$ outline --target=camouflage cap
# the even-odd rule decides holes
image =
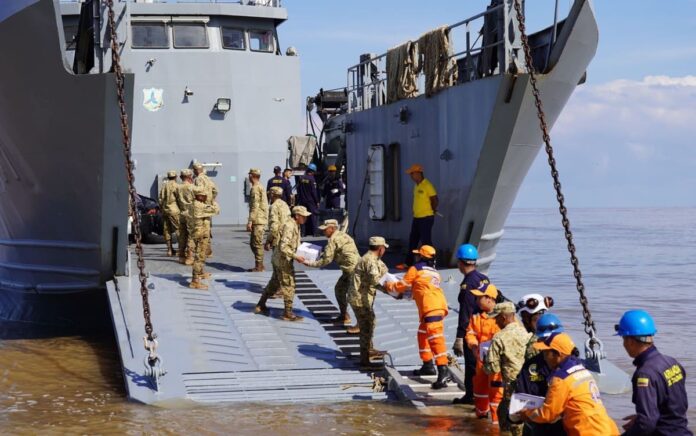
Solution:
[[[516,313],[516,309],[514,303],[507,301],[500,303],[496,304],[492,312],[491,311],[488,315],[489,318],[494,318],[501,314],[512,314]]]
[[[386,242],[385,238],[380,236],[373,236],[371,237],[370,237],[368,242],[369,246],[377,247],[378,246],[384,246],[385,248],[389,248],[389,246]]]
[[[203,169],[203,165],[201,163],[197,162],[192,165],[193,169],[199,169],[197,170]]]
[[[167,173],[167,177],[170,178],[176,178],[177,176],[177,172],[174,170],[169,170]]]
[[[249,174],[257,176],[260,176],[261,174],[261,170],[257,168],[252,168],[249,170]]]
[[[206,196],[207,198],[208,193],[207,189],[201,186],[195,186],[193,190],[194,195],[197,196]]]
[[[323,230],[329,227],[329,226],[338,227],[338,221],[334,219],[327,219],[329,220],[325,220],[323,224],[318,227],[321,230]]]
[[[306,217],[311,215],[311,211],[310,213],[304,206],[296,206],[292,208],[292,214],[295,215],[305,216]]]
[[[274,186],[269,189],[270,194],[273,195],[282,196],[283,194],[283,190],[281,187],[277,186]]]
[[[191,176],[192,174],[192,170],[187,168],[183,169],[182,169],[180,173],[181,176]]]

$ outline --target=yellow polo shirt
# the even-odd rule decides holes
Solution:
[[[420,183],[414,186],[413,214],[414,218],[421,218],[435,215],[432,208],[430,198],[437,195],[436,190],[429,180],[424,178]]]

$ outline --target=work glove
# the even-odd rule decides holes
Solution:
[[[462,357],[464,354],[464,345],[463,338],[456,338],[456,339],[453,346],[453,350],[454,354],[458,357]]]

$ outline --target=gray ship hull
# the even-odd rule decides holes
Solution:
[[[398,246],[407,247],[411,223],[411,201],[414,184],[403,171],[415,162],[425,167],[425,175],[437,188],[442,216],[436,216],[433,231],[433,242],[444,254],[443,259],[454,265],[453,253],[460,244],[468,242],[479,246],[480,268],[486,271],[495,258],[495,249],[504,232],[504,224],[520,187],[543,142],[530,85],[528,74],[513,75],[506,73],[447,88],[429,98],[423,95],[388,105],[346,114],[344,119],[331,121],[349,123],[352,127],[345,137],[348,174],[348,205],[358,241],[365,246],[370,235],[380,234]],[[550,58],[552,68],[538,78],[547,121],[552,126],[584,74],[595,53],[598,41],[598,29],[590,1],[577,1],[560,34]],[[396,186],[395,198],[403,200],[398,203],[387,201],[387,212],[382,220],[373,219],[369,196],[371,180],[363,189],[372,145],[384,145],[388,153],[397,147],[399,156],[398,170],[389,175],[392,187]],[[400,120],[399,113],[406,106],[409,116],[405,123]]]
[[[0,52],[7,61],[3,66],[0,90],[0,319],[56,324],[79,323],[86,318],[82,312],[96,301],[104,301],[104,282],[117,273],[123,273],[127,254],[127,193],[116,101],[115,81],[111,74],[77,76],[68,71],[62,55],[63,38],[57,24],[60,18],[56,1],[24,2],[24,7],[11,6],[4,2],[0,7]],[[128,76],[127,90],[131,99],[132,76]],[[22,39],[23,50],[18,50],[17,40]]]

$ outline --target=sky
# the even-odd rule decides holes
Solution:
[[[593,0],[600,31],[599,49],[588,70],[588,81],[576,90],[551,133],[566,200],[571,207],[679,207],[696,205],[696,0]],[[356,63],[361,53],[383,53],[389,48],[407,40],[416,38],[425,31],[443,24],[451,24],[483,11],[489,2],[484,0],[283,0],[290,19],[279,28],[281,47],[296,46],[301,59],[303,96],[315,95],[321,87],[328,89],[345,86],[347,67]],[[521,188],[514,207],[554,207],[555,201],[548,166],[542,149]],[[533,31],[552,24],[555,0],[527,0],[528,28]],[[566,16],[572,2],[568,0],[559,0],[560,16]]]

